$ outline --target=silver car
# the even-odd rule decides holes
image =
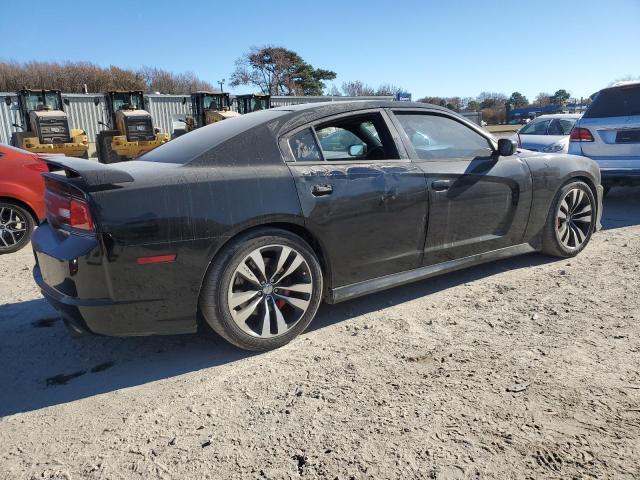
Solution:
[[[539,116],[521,128],[511,139],[517,142],[520,147],[524,149],[548,153],[567,153],[569,142],[569,134],[577,120],[580,118],[580,114],[551,114]]]
[[[603,186],[626,185],[640,184],[640,82],[620,82],[597,93],[592,103],[571,131],[569,153],[586,156],[596,161],[600,167]]]

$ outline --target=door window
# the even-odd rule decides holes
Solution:
[[[313,132],[310,128],[301,131],[292,136],[289,140],[289,144],[294,157],[296,161],[322,161],[320,150],[317,145]]]
[[[317,125],[313,130],[309,128],[295,134],[289,139],[290,148],[296,161],[366,161],[375,160],[398,159],[399,156],[393,140],[380,113],[372,114],[358,115],[343,117]]]
[[[397,117],[415,150],[418,158],[427,160],[456,159],[466,159],[471,160],[477,157],[488,157],[493,151],[487,139],[467,126],[448,117],[428,114],[409,114],[396,112]]]

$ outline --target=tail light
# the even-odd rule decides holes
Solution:
[[[573,127],[570,133],[570,140],[580,142],[593,142],[594,139],[591,133],[587,128]]]
[[[91,214],[88,202],[83,198],[80,191],[66,184],[46,178],[45,202],[47,219],[51,224],[59,226],[65,226],[84,231],[95,231],[95,226]]]

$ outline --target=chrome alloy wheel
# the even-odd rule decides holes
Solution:
[[[13,247],[21,241],[26,234],[28,225],[25,219],[20,212],[10,207],[0,207],[0,249]]]
[[[308,264],[300,252],[288,246],[275,244],[257,248],[244,258],[239,264],[232,275],[227,297],[229,310],[236,325],[249,335],[261,338],[277,337],[284,334],[300,321],[310,305],[314,281]]]
[[[591,199],[584,191],[578,188],[575,188],[568,191],[559,206],[556,221],[556,231],[559,240],[567,249],[578,249],[585,241],[591,232],[593,222],[592,221],[594,211]]]

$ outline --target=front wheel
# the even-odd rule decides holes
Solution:
[[[583,250],[588,243],[595,229],[596,215],[596,203],[594,195],[588,185],[581,181],[571,181],[563,186],[557,193],[551,206],[543,234],[543,253],[559,257],[573,257]]]
[[[305,241],[290,232],[278,229],[259,229],[232,241],[214,260],[205,279],[200,297],[200,307],[206,321],[216,333],[235,345],[246,350],[263,351],[283,346],[305,330],[315,315],[321,300],[323,285],[322,273],[317,257]]]
[[[34,227],[36,223],[32,215],[25,208],[13,203],[4,201],[0,203],[0,254],[11,253],[17,251],[26,246],[30,239]]]

